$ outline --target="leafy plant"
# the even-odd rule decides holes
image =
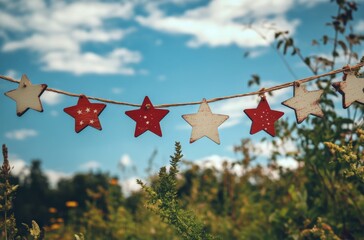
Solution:
[[[166,167],[162,167],[159,172],[158,178],[150,188],[140,180],[136,181],[146,193],[148,198],[147,207],[149,209],[160,216],[162,220],[171,225],[179,234],[179,235],[185,239],[194,239],[198,240],[207,239],[214,239],[214,237],[206,232],[206,230],[203,225],[192,212],[184,210],[180,205],[177,196],[177,182],[178,164],[181,160],[183,156],[181,150],[181,146],[179,142],[175,142],[175,152],[174,156],[171,156],[169,172],[168,173]]]

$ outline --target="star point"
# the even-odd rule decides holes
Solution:
[[[17,89],[12,90],[5,93],[5,95],[12,99],[16,102],[16,108],[17,114],[18,116],[22,116],[28,109],[32,109],[41,112],[43,112],[43,108],[40,99],[40,97],[46,89],[48,85],[44,84],[32,85],[30,81],[27,76],[23,74],[20,81]]]
[[[208,104],[205,99],[204,99],[199,108],[198,112],[194,114],[186,114],[181,116],[188,124],[192,126],[192,131],[190,139],[190,144],[202,138],[203,137],[207,137],[216,143],[220,144],[219,134],[218,131],[218,127],[230,117],[228,115],[216,114],[212,113],[210,108]]]
[[[297,123],[300,123],[304,121],[310,114],[321,118],[325,115],[324,114],[319,104],[319,100],[322,94],[323,94],[323,90],[307,91],[306,87],[303,85],[295,85],[294,88],[294,96],[286,101],[282,102],[283,105],[288,107],[294,110],[295,111]]]
[[[157,135],[161,137],[162,133],[160,125],[160,121],[169,113],[169,110],[161,109],[154,108],[148,96],[146,96],[143,101],[142,106],[139,108],[141,109],[126,111],[125,114],[134,120],[136,123],[135,133],[134,136],[137,137],[146,132],[146,131],[150,131]]]
[[[82,94],[79,98],[77,105],[66,108],[64,108],[64,111],[75,119],[75,132],[78,133],[88,126],[90,126],[99,130],[102,130],[101,124],[98,117],[105,108],[106,106],[105,104],[97,103],[90,103],[86,96]],[[90,111],[91,108],[97,109],[99,111]],[[84,112],[79,109],[87,109]],[[88,112],[87,110],[88,108],[89,110]]]

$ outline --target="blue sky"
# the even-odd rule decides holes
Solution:
[[[197,0],[113,1],[90,1],[0,0],[0,74],[19,79],[23,73],[35,84],[46,83],[48,87],[86,95],[141,104],[145,96],[149,96],[153,104],[188,102],[249,92],[257,89],[247,89],[247,83],[252,74],[260,74],[264,88],[295,80],[269,45],[273,41],[274,33],[267,28],[273,25],[278,30],[289,30],[304,55],[316,54],[326,56],[330,54],[330,49],[310,45],[313,38],[318,39],[324,34],[332,34],[331,29],[325,25],[336,12],[335,5],[328,0],[261,0],[257,1],[241,0],[224,0],[202,1]],[[158,150],[154,166],[154,172],[168,163],[175,141],[181,141],[185,159],[199,161],[210,159],[216,163],[239,158],[231,149],[243,138],[249,137],[262,149],[261,156],[269,154],[271,136],[263,132],[251,136],[249,132],[251,121],[242,111],[247,108],[256,108],[258,97],[250,97],[228,100],[209,104],[213,113],[226,114],[231,117],[219,129],[221,144],[217,145],[206,137],[190,145],[191,128],[180,115],[197,112],[199,105],[169,108],[170,112],[161,122],[163,137],[159,137],[150,132],[134,138],[135,122],[123,113],[136,108],[109,104],[99,118],[104,129],[100,131],[89,127],[77,135],[74,131],[74,119],[62,111],[66,107],[76,105],[77,98],[46,92],[41,98],[45,111],[41,113],[30,110],[21,117],[16,117],[15,102],[0,93],[0,141],[8,145],[15,168],[13,172],[18,172],[33,159],[41,159],[46,172],[53,182],[75,172],[99,169],[120,177],[121,181],[132,183],[136,177],[144,177],[148,159],[154,150]],[[279,104],[292,96],[292,89],[283,89],[267,99],[272,108],[285,112],[284,117],[295,121],[294,111]],[[296,57],[286,57],[298,78],[308,77],[310,73]],[[359,32],[364,33],[363,9],[359,9],[354,18],[353,28]],[[4,92],[17,88],[16,84],[0,80],[0,90]],[[282,165],[296,164],[292,160],[282,159]],[[336,67],[342,67],[347,59],[341,58]],[[261,143],[261,137],[267,137],[269,142]],[[117,167],[121,164],[125,167],[124,173]],[[244,58],[245,51],[250,51],[250,57]],[[286,149],[294,149],[293,144],[287,144]],[[255,32],[264,34],[266,41]],[[254,30],[245,27],[251,23]]]

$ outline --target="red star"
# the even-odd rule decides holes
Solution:
[[[102,129],[98,116],[99,116],[106,106],[105,104],[97,103],[90,103],[86,96],[82,94],[79,98],[77,105],[71,107],[65,108],[64,107],[64,112],[65,112],[74,118],[75,118],[75,131],[78,133],[88,126],[90,126],[100,130]]]
[[[162,136],[162,134],[159,122],[168,114],[169,110],[157,109],[155,109],[147,95],[144,99],[144,100],[140,109],[127,111],[124,113],[131,118],[135,121],[136,121],[136,127],[134,136],[137,137],[142,134],[148,130],[154,133],[159,136]]]
[[[262,130],[263,130],[269,134],[274,137],[275,135],[275,127],[274,125],[277,120],[282,117],[284,113],[279,111],[271,110],[271,109],[266,99],[263,97],[259,103],[257,108],[255,109],[245,109],[244,111],[247,115],[252,121],[252,125],[251,127],[250,134],[254,134]]]

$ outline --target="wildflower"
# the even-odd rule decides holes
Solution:
[[[78,202],[74,201],[67,201],[66,204],[67,207],[70,208],[74,208],[78,207]]]

